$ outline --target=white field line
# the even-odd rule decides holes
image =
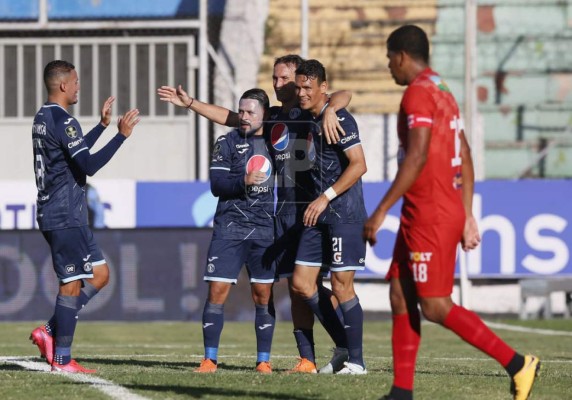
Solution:
[[[512,331],[519,332],[534,334],[544,335],[551,336],[565,336],[572,337],[572,332],[545,329],[531,328],[513,325],[484,321],[488,326],[492,328]]]
[[[96,389],[111,397],[109,398],[120,400],[148,400],[147,398],[133,393],[127,389],[110,381],[87,374],[73,374],[61,372],[54,372],[54,373],[72,380],[78,382],[89,384]],[[18,365],[28,370],[31,370],[51,373],[51,367],[44,362],[36,362],[27,360],[27,357],[0,357],[0,362]]]

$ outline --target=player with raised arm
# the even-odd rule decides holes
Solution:
[[[273,70],[273,86],[276,96],[281,106],[270,107],[270,117],[266,125],[266,135],[277,175],[277,200],[275,226],[275,243],[272,248],[276,259],[278,277],[288,279],[293,327],[293,331],[300,357],[299,362],[290,372],[311,373],[317,372],[315,357],[313,331],[314,315],[301,298],[292,291],[292,277],[299,240],[303,226],[302,217],[305,208],[312,198],[310,171],[306,155],[309,127],[313,116],[307,111],[299,108],[295,84],[295,70],[304,61],[297,55],[287,55],[275,59]],[[214,122],[230,126],[238,126],[238,114],[222,107],[201,102],[188,96],[181,86],[177,88],[162,85],[158,90],[161,99],[196,112]],[[324,111],[322,129],[328,143],[339,141],[340,136],[345,134],[336,115],[336,110],[346,107],[351,97],[348,91],[340,91],[331,95],[329,104]],[[320,372],[330,373],[343,367],[343,362],[347,361],[347,350],[344,336],[333,332],[329,332],[336,345],[332,359]],[[324,287],[320,277],[318,283],[320,295],[335,301],[330,290]]]
[[[474,177],[472,160],[456,101],[442,78],[429,67],[429,43],[426,33],[416,25],[405,25],[392,32],[387,41],[387,53],[390,71],[396,83],[407,87],[403,95],[398,118],[399,151],[398,155],[399,169],[394,181],[374,212],[365,224],[364,237],[373,246],[376,242],[376,235],[389,209],[403,196],[400,227],[394,249],[392,262],[387,277],[390,282],[390,300],[393,317],[392,341],[394,380],[389,394],[383,399],[408,400],[413,398],[415,366],[421,333],[419,305],[424,317],[449,329],[467,342],[490,356],[500,363],[511,377],[511,390],[516,400],[527,400],[541,363],[536,356],[518,354],[486,326],[476,314],[453,303],[451,297],[458,243],[467,251],[473,249],[480,243],[478,228],[472,213]]]
[[[268,261],[268,249],[273,244],[274,172],[263,134],[263,122],[269,108],[269,99],[262,89],[250,89],[241,96],[239,108],[240,127],[218,138],[213,149],[210,168],[211,192],[219,199],[214,219],[213,237],[209,249],[204,279],[209,285],[208,298],[204,306],[202,322],[205,353],[201,364],[194,372],[213,373],[218,369],[218,349],[224,322],[224,306],[232,284],[236,284],[242,265],[246,264],[251,284],[251,291],[256,310],[255,319],[255,328],[257,343],[257,359],[256,372],[271,373],[270,354],[275,322],[275,314],[271,296],[275,273],[274,263]]]
[[[54,371],[74,373],[94,373],[94,370],[84,368],[71,357],[71,349],[79,311],[109,282],[108,266],[88,226],[88,210],[86,196],[86,175],[92,176],[111,159],[139,121],[137,109],[131,110],[118,119],[118,132],[98,153],[90,154],[89,149],[93,146],[110,122],[113,97],[108,98],[102,106],[100,123],[84,137],[79,122],[67,112],[70,106],[77,103],[80,86],[77,72],[71,63],[59,59],[47,64],[44,70],[44,82],[48,92],[48,99],[35,116],[32,129],[34,163],[37,191],[37,219],[40,230],[50,246],[53,266],[59,281],[59,287],[54,314],[46,324],[33,330],[30,337]]]
[[[299,244],[293,278],[293,289],[310,307],[327,331],[339,334],[346,342],[348,357],[339,371],[328,371],[340,374],[366,374],[362,348],[363,338],[363,311],[353,287],[354,272],[365,269],[365,244],[360,236],[366,216],[361,181],[361,177],[367,170],[356,122],[351,114],[344,108],[335,113],[347,135],[336,144],[325,143],[319,135],[319,125],[328,102],[326,72],[322,64],[315,60],[307,60],[298,67],[295,80],[300,107],[310,112],[314,122],[311,139],[314,149],[309,151],[312,162],[311,175],[313,183],[313,200],[307,207],[303,215],[304,228]],[[343,326],[329,299],[320,296],[316,282],[321,266],[328,266],[331,272],[332,291],[338,302],[343,316]]]

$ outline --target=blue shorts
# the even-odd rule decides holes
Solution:
[[[213,239],[208,250],[207,263],[205,270],[204,277],[204,281],[216,281],[236,284],[242,266],[246,264],[247,270],[251,283],[273,283],[275,280],[275,264],[271,255],[269,249],[273,243],[273,238],[267,239],[238,240],[220,239]]]
[[[60,282],[65,283],[81,279],[88,279],[93,278],[93,266],[105,264],[106,262],[101,251],[96,243],[92,232],[88,226],[75,227],[48,231],[41,231],[50,246],[54,270]]]
[[[275,240],[271,250],[274,257],[276,265],[276,273],[279,278],[284,278],[291,277],[293,274],[297,251],[301,235],[304,229],[304,225],[301,221],[297,220],[296,215],[283,215],[275,217]]]
[[[300,240],[296,262],[297,265],[316,267],[325,266],[329,267],[332,272],[364,270],[365,266],[366,245],[362,237],[363,229],[363,223],[357,223],[349,224],[332,224],[334,225],[321,224],[311,227],[306,227],[302,233]]]

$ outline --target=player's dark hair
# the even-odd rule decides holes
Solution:
[[[387,40],[387,47],[388,51],[397,52],[403,51],[411,56],[412,58],[420,60],[428,64],[429,62],[429,41],[426,33],[419,27],[415,25],[404,25],[392,32]]]
[[[298,55],[293,54],[289,54],[289,55],[282,56],[275,59],[274,64],[275,67],[278,64],[292,65],[296,67],[297,68],[301,65],[304,60]]]
[[[253,88],[248,90],[244,92],[240,99],[240,100],[245,99],[252,99],[257,100],[266,112],[270,107],[270,102],[268,97],[265,91],[261,89],[257,88]]]
[[[303,75],[311,79],[316,79],[318,84],[320,84],[326,80],[326,72],[325,68],[319,61],[314,59],[310,59],[303,62],[296,70],[296,75]]]
[[[50,62],[45,66],[43,74],[44,83],[48,91],[50,90],[50,84],[57,78],[62,75],[68,74],[71,71],[75,69],[75,66],[69,62],[62,60],[55,60]]]

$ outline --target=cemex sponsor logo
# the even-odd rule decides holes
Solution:
[[[272,127],[271,134],[271,142],[273,147],[278,151],[284,151],[288,147],[289,141],[289,130],[287,125],[283,123],[277,123]]]
[[[246,166],[246,170],[247,174],[256,171],[260,171],[264,173],[266,177],[264,181],[260,183],[266,182],[272,174],[272,166],[270,160],[264,156],[260,155],[253,155],[247,162]]]

